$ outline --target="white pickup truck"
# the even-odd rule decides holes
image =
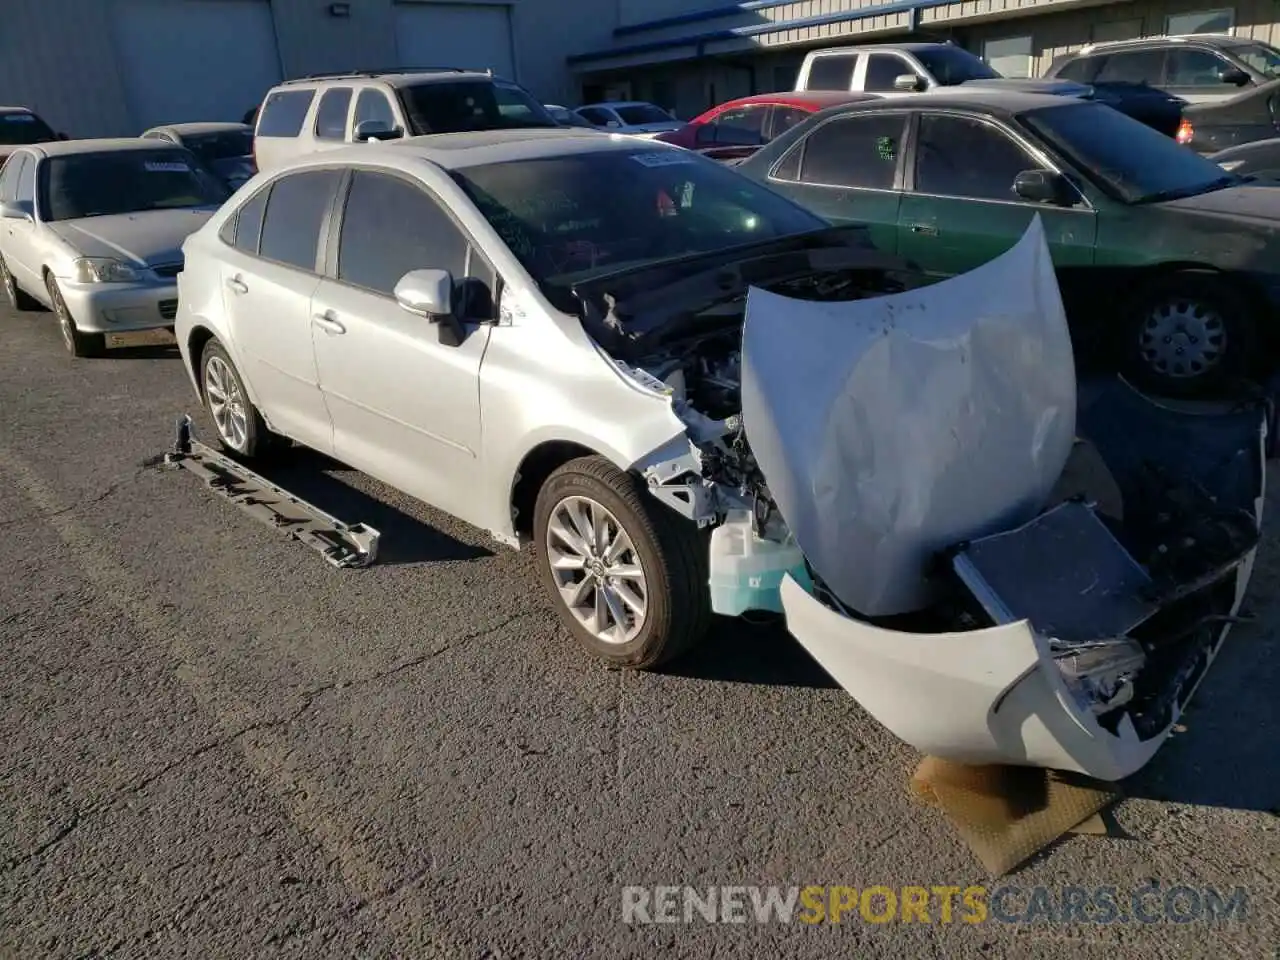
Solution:
[[[849,46],[816,50],[806,55],[795,86],[796,91],[831,90],[865,92],[887,97],[908,95],[961,84],[1017,91],[1075,96],[1088,95],[1090,87],[1072,81],[1045,79],[1019,79],[1003,77],[973,53],[953,44],[930,42]]]

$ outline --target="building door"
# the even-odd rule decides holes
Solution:
[[[152,126],[167,123],[203,121],[240,121],[247,110],[261,102],[268,89],[281,80],[281,64],[269,0],[115,0],[113,23],[116,49],[134,129],[120,132],[135,135]]]
[[[406,67],[454,67],[478,70],[491,69],[495,75],[517,81],[509,6],[501,4],[432,3],[405,4],[395,6],[397,48],[400,64]]]

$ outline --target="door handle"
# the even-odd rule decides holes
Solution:
[[[345,334],[346,328],[341,322],[337,320],[331,310],[326,312],[313,315],[312,320],[314,324],[328,334],[333,335]]]
[[[935,225],[918,223],[909,225],[912,233],[928,236],[938,236],[938,229]]]
[[[240,294],[245,294],[249,291],[247,285],[237,277],[226,279],[226,285],[233,293]]]

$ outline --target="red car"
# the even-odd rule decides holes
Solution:
[[[705,112],[680,129],[659,134],[654,139],[699,151],[717,160],[734,160],[746,157],[810,115],[830,106],[878,98],[871,94],[837,91],[785,91],[749,96],[728,101]]]

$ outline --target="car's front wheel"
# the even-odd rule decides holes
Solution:
[[[17,286],[16,281],[4,260],[0,257],[0,284],[4,286],[5,297],[10,307],[15,310],[22,311],[28,311],[40,309],[40,303]]]
[[[1248,373],[1256,343],[1256,326],[1246,301],[1218,277],[1185,272],[1159,278],[1141,288],[1127,306],[1128,323],[1121,324],[1127,338],[1127,371],[1136,384],[1156,393],[1172,396],[1202,395]]]
[[[200,382],[206,408],[214,424],[221,445],[229,452],[248,458],[262,456],[272,444],[274,437],[267,428],[259,412],[250,400],[239,373],[226,349],[214,338],[205,344],[200,361]]]
[[[650,496],[640,481],[602,457],[592,456],[572,460],[551,474],[539,493],[534,514],[535,541],[541,576],[563,623],[583,647],[612,666],[645,669],[655,667],[681,654],[707,631],[711,617],[707,577],[707,540],[695,527]]]
[[[100,357],[106,352],[106,339],[103,333],[84,333],[79,330],[54,277],[50,275],[46,280],[47,289],[54,314],[58,321],[63,340],[68,350],[74,357],[81,358]]]

